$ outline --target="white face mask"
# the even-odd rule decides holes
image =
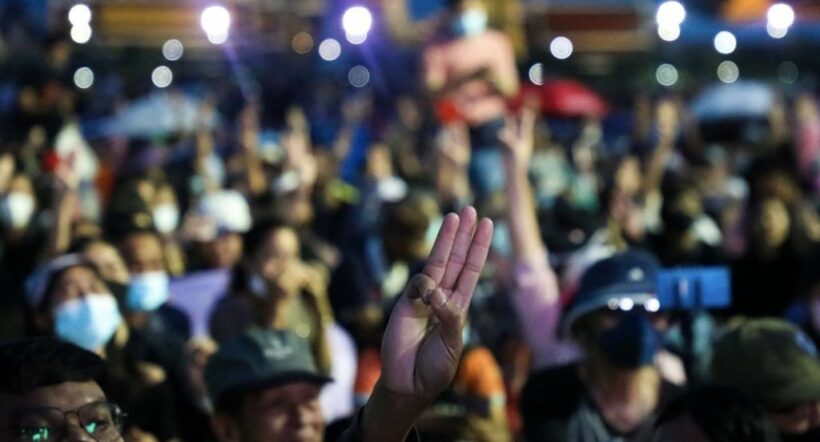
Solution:
[[[384,201],[391,202],[395,202],[399,201],[405,197],[407,193],[407,184],[402,179],[392,176],[378,181],[377,188],[377,192],[380,198]]]
[[[60,338],[90,351],[95,351],[104,347],[114,335],[122,320],[116,301],[111,294],[89,294],[82,298],[70,300],[60,305],[54,312],[55,333]]]
[[[2,222],[11,227],[17,229],[24,227],[29,223],[34,213],[34,208],[35,202],[33,197],[27,193],[12,191],[0,199],[0,218]]]
[[[486,12],[480,9],[469,9],[455,19],[452,25],[452,30],[455,35],[468,37],[480,34],[486,30],[487,24],[487,16]]]
[[[155,271],[132,275],[130,283],[128,287],[126,298],[126,304],[131,311],[154,311],[164,304],[169,298],[169,278],[168,274],[162,271]]]
[[[155,228],[162,234],[170,234],[177,228],[179,221],[180,215],[178,207],[173,204],[168,203],[164,204],[161,204],[153,208],[153,220]]]

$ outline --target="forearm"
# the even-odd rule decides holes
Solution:
[[[506,189],[508,209],[508,221],[515,259],[517,261],[527,260],[545,252],[545,247],[540,235],[532,190],[527,177],[527,164],[522,164],[511,158],[505,157],[504,163],[507,174],[507,184]]]
[[[73,208],[76,200],[76,193],[72,191],[67,191],[57,196],[52,208],[54,215],[53,223],[49,232],[45,253],[47,259],[54,257],[67,252],[70,246],[71,238],[71,221]]]
[[[380,380],[369,399],[362,410],[360,426],[362,433],[362,440],[366,442],[379,442],[404,441],[412,429],[415,421],[429,405],[430,401],[425,400],[411,396],[402,395],[391,392],[382,386]]]

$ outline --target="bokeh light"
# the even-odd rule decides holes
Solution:
[[[767,32],[772,38],[779,39],[784,38],[788,33],[788,28],[779,28],[774,26],[770,23],[767,23],[766,28]]]
[[[230,28],[231,20],[230,14],[227,9],[221,6],[211,6],[204,9],[200,17],[201,28],[208,34],[226,34]]]
[[[341,54],[341,45],[337,40],[333,39],[325,39],[319,44],[318,51],[321,58],[326,61],[333,61],[339,58]]]
[[[543,85],[543,63],[536,63],[529,68],[528,75],[529,79],[533,84],[538,85]]]
[[[293,37],[292,42],[292,47],[295,52],[299,54],[305,54],[309,52],[313,49],[314,43],[313,37],[309,33],[305,32],[299,32]]]
[[[76,43],[81,44],[85,44],[91,39],[92,35],[92,30],[89,24],[81,24],[80,25],[76,25],[71,28],[70,35],[71,39]]]
[[[75,71],[73,78],[74,83],[77,88],[82,89],[88,89],[93,85],[94,81],[94,73],[90,68],[86,67],[81,67]]]
[[[227,40],[229,35],[227,31],[223,32],[216,32],[207,34],[207,38],[211,43],[216,45],[225,43]]]
[[[68,16],[68,21],[74,26],[83,25],[87,25],[91,23],[92,13],[90,9],[87,5],[83,4],[76,4],[69,9]]]
[[[777,29],[788,29],[795,22],[795,14],[793,9],[790,5],[782,3],[775,3],[768,9],[767,16],[768,24]]]
[[[357,88],[362,88],[366,86],[369,82],[371,76],[369,70],[365,67],[361,65],[358,65],[351,68],[348,73],[348,79],[351,85]]]
[[[183,44],[179,40],[175,39],[171,39],[166,41],[163,45],[162,50],[163,56],[169,61],[177,61],[182,57],[184,50]]]
[[[671,64],[666,63],[659,66],[656,71],[656,79],[659,84],[666,87],[670,87],[674,85],[678,82],[679,76],[678,70],[675,66]]]
[[[347,9],[342,16],[342,27],[346,34],[351,35],[359,36],[368,34],[371,29],[373,21],[372,15],[368,9],[362,6],[354,6]]]
[[[656,15],[656,22],[660,28],[671,27],[679,27],[681,23],[683,23],[686,17],[686,11],[684,6],[678,1],[667,1],[659,5]]]
[[[173,79],[173,74],[171,70],[166,66],[159,66],[153,70],[151,77],[153,83],[156,87],[161,88],[166,88],[172,83]]]
[[[717,52],[724,54],[730,54],[734,52],[737,46],[737,41],[735,36],[731,32],[725,31],[721,31],[715,36],[714,41],[714,46]]]
[[[563,36],[555,37],[550,44],[550,51],[553,56],[558,59],[563,60],[568,58],[572,55],[573,51],[573,44],[568,38]]]
[[[717,73],[719,80],[724,83],[733,83],[737,81],[739,77],[739,68],[734,62],[726,60],[728,61],[724,61],[718,66]]]
[[[661,39],[665,41],[670,42],[677,40],[681,34],[681,28],[677,24],[673,26],[662,26],[658,28],[658,34]]]
[[[345,36],[347,41],[351,43],[351,44],[358,45],[363,43],[367,40],[368,34],[356,34],[346,33]]]
[[[645,310],[652,313],[657,312],[660,310],[660,301],[656,299],[649,299],[645,304]]]

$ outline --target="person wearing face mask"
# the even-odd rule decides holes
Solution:
[[[148,434],[160,441],[171,440],[178,436],[176,415],[172,406],[174,398],[164,370],[155,362],[158,358],[138,333],[133,333],[123,319],[117,302],[95,266],[78,254],[68,254],[58,257],[42,266],[29,276],[26,283],[28,303],[35,328],[40,335],[53,336],[99,355],[105,359],[105,374],[102,382],[111,400],[120,404],[128,411],[124,427],[126,439]]]
[[[506,113],[506,99],[515,95],[519,88],[514,49],[510,40],[505,34],[487,28],[487,12],[482,0],[449,0],[443,28],[437,37],[426,46],[423,55],[423,78],[428,94],[437,102],[442,115],[451,114],[447,119],[461,122],[469,127],[472,152],[470,168],[470,177],[475,191],[480,196],[500,189],[504,181],[503,173],[497,166],[500,162],[499,142],[496,134],[504,124]]]
[[[546,369],[532,374],[523,391],[521,401],[525,438],[529,441],[568,441],[589,442],[633,439],[646,436],[654,416],[678,392],[679,387],[664,380],[654,362],[663,343],[659,329],[662,318],[656,315],[659,305],[655,291],[655,281],[659,265],[653,256],[643,251],[633,250],[614,255],[595,264],[583,275],[579,292],[562,319],[564,332],[570,334],[584,354],[580,362]]]
[[[184,253],[175,235],[180,224],[181,215],[178,202],[175,191],[171,185],[167,183],[161,183],[157,185],[152,202],[151,215],[154,228],[163,239],[163,250],[166,260],[169,273],[175,276],[181,275],[185,273],[185,262]]]
[[[190,320],[183,311],[168,305],[170,277],[168,273],[159,235],[151,231],[135,231],[126,235],[121,242],[120,247],[123,258],[130,274],[130,281],[126,291],[125,302],[126,318],[132,328],[163,338],[169,334],[179,341],[187,341],[191,334]]]

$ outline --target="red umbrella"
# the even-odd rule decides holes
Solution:
[[[577,81],[565,79],[547,80],[542,86],[526,85],[522,88],[521,97],[515,101],[521,102],[528,97],[537,96],[543,114],[550,116],[563,117],[594,117],[599,118],[605,116],[609,110],[609,106],[603,98],[591,89]]]

